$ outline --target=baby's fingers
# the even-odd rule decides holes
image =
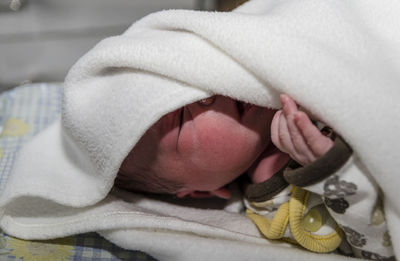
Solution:
[[[314,126],[308,117],[304,112],[298,111],[295,115],[295,122],[303,136],[305,141],[314,155],[317,157],[323,156],[333,145],[333,141],[327,137],[322,134],[321,133],[316,126]]]
[[[279,124],[282,111],[280,110],[276,112],[273,118],[271,125],[271,139],[273,143],[276,147],[282,151],[282,146],[280,142],[279,133]]]
[[[288,118],[288,116],[293,116],[295,112],[299,111],[298,110],[297,106],[294,100],[289,96],[285,94],[282,94],[280,97],[281,102],[283,106],[283,111],[286,117]]]
[[[277,148],[281,151],[290,154],[294,151],[294,146],[291,140],[290,134],[288,128],[286,119],[282,110],[279,110],[274,116],[271,126],[271,137],[272,141]]]
[[[291,143],[293,147],[291,151],[290,151],[292,156],[296,160],[303,165],[308,164],[314,161],[315,157],[313,153],[310,149],[303,136],[301,132],[296,125],[294,121],[295,115],[298,110],[297,106],[293,99],[288,96],[284,94],[280,96],[283,106],[283,110],[285,117],[287,121],[287,127],[290,135]]]

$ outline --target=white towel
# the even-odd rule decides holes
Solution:
[[[342,135],[355,150],[357,168],[380,186],[384,194],[386,216],[396,256],[400,257],[400,170],[398,131],[400,127],[400,78],[400,1],[387,0],[383,3],[372,0],[253,0],[229,13],[171,10],[152,14],[133,24],[124,34],[103,40],[73,66],[65,81],[62,119],[37,136],[22,149],[0,202],[0,225],[8,234],[28,239],[45,239],[90,231],[98,231],[107,238],[125,248],[142,250],[162,260],[202,260],[206,258],[223,260],[266,259],[293,260],[293,254],[302,259],[337,260],[337,256],[317,255],[290,248],[281,251],[284,244],[271,243],[261,238],[255,227],[239,213],[220,209],[212,210],[182,206],[139,195],[116,191],[109,193],[121,162],[148,127],[169,111],[213,94],[220,94],[259,105],[280,108],[278,94],[288,93],[303,106]]]

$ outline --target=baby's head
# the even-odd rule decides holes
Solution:
[[[270,125],[274,114],[274,110],[244,103],[222,96],[215,96],[185,106],[165,115],[148,130],[125,159],[122,164],[115,185],[129,190],[174,194],[180,197],[186,196],[199,197],[218,196],[226,199],[231,195],[225,186],[242,174],[248,169],[270,142]]]

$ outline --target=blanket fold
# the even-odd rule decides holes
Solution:
[[[258,260],[264,255],[278,256],[287,245],[283,243],[277,246],[261,238],[256,228],[238,210],[210,210],[167,203],[141,195],[116,191],[110,192],[121,162],[147,129],[163,115],[189,103],[217,94],[259,105],[274,108],[280,108],[279,93],[288,93],[311,114],[335,129],[352,147],[360,169],[371,181],[379,185],[385,196],[385,211],[396,256],[400,257],[400,179],[396,174],[400,168],[397,156],[400,150],[398,139],[400,104],[399,80],[400,70],[400,3],[396,0],[387,0],[384,4],[371,0],[252,0],[230,13],[171,10],[152,14],[136,22],[124,34],[103,40],[77,62],[71,69],[65,81],[62,117],[49,128],[37,136],[21,150],[5,190],[0,198],[0,225],[9,234],[28,239],[47,239],[96,230],[110,240],[126,248],[143,250],[163,260],[187,260],[189,253],[210,257],[229,257],[235,261],[245,256]],[[229,243],[244,253],[236,256],[221,252]],[[303,258],[329,260],[333,257],[302,253]],[[287,248],[290,254],[280,256],[282,260],[292,260],[294,254],[301,250]],[[169,250],[162,241],[168,238],[172,241]],[[241,204],[239,196],[235,204]],[[203,249],[201,245],[212,249]]]

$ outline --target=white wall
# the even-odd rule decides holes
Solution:
[[[62,81],[71,65],[83,54],[102,38],[123,32],[131,23],[148,14],[159,10],[176,8],[191,9],[196,9],[200,8],[213,9],[214,0],[27,0],[26,5],[18,12],[0,12],[0,91],[14,86],[24,81]]]

